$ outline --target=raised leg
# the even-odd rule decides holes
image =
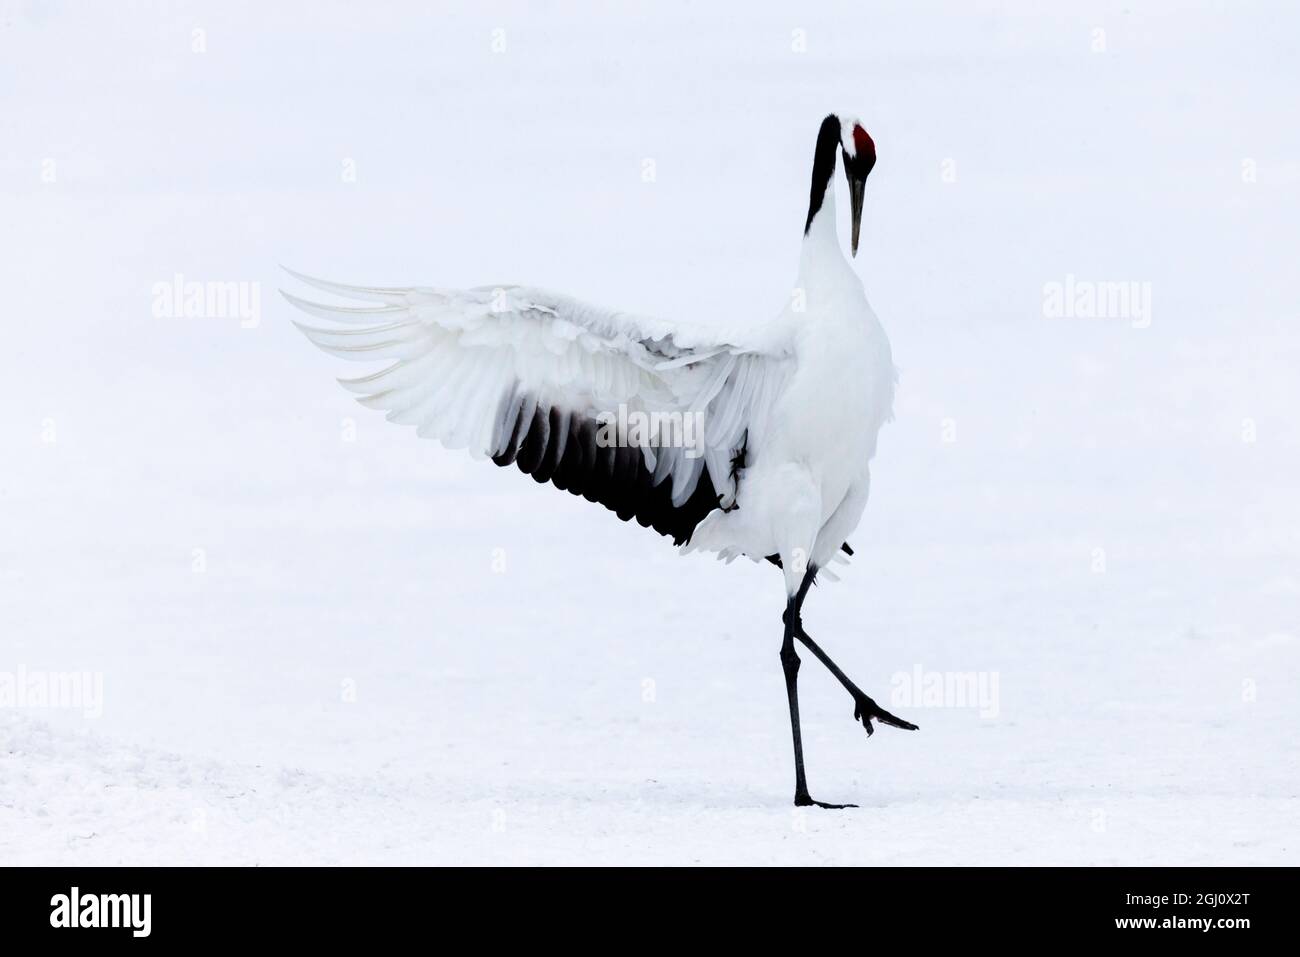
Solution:
[[[868,735],[872,734],[874,730],[871,722],[873,718],[886,725],[906,730],[918,730],[918,726],[896,716],[880,707],[875,701],[860,690],[821,648],[805,632],[800,624],[796,633],[798,638],[817,657],[851,694],[855,704],[854,718],[861,721]]]
[[[804,630],[800,615],[803,601],[817,570],[811,567],[797,594],[791,601],[785,614],[787,633],[793,628],[794,635],[826,666],[853,698],[855,705],[854,718],[861,721],[868,735],[873,733],[872,718],[883,724],[906,730],[918,730],[918,726],[896,716],[880,707],[876,702],[860,690],[815,641]]]

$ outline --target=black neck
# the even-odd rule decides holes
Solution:
[[[811,181],[810,200],[805,230],[805,236],[809,232],[814,218],[821,209],[827,188],[835,171],[836,161],[836,152],[840,147],[840,122],[834,114],[827,116],[822,123],[818,135]]]

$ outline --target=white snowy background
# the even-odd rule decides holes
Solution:
[[[84,671],[103,675],[102,717],[15,701],[0,709],[0,863],[1277,864],[1300,858],[1300,475],[1300,311],[1296,273],[1300,208],[1300,15],[1292,3],[851,2],[840,4],[17,3],[0,6],[0,674]],[[828,111],[858,114],[878,144],[857,265],[902,369],[895,420],[882,434],[871,501],[844,582],[817,588],[804,615],[810,632],[883,705],[898,672],[977,672],[998,678],[998,708],[897,706],[921,731],[862,733],[848,697],[807,653],[800,681],[811,792],[857,811],[796,811],[779,647],[782,590],[773,568],[678,557],[667,541],[579,500],[422,440],[356,405],[332,380],[359,370],[320,354],[292,328],[277,263],[345,281],[378,284],[537,283],[626,309],[670,317],[764,318],[782,308],[794,281],[816,126]],[[179,273],[191,280],[260,283],[260,320],[155,318],[152,288]],[[1043,286],[1067,278],[1150,283],[1152,320],[1046,318]]]

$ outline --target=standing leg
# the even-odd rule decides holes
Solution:
[[[785,678],[793,742],[796,781],[794,803],[798,806],[806,806],[814,803],[808,793],[805,772],[801,736],[797,684],[797,677],[800,666],[800,659],[794,649],[791,611],[794,607],[794,598],[788,600],[783,642],[779,653]]]
[[[814,800],[809,795],[806,782],[801,736],[797,686],[797,677],[800,665],[800,660],[794,648],[794,637],[801,628],[799,624],[799,609],[815,575],[815,569],[810,567],[796,595],[789,597],[784,617],[784,635],[780,656],[784,673],[790,714],[795,762],[796,782],[794,802],[796,806],[815,806],[831,809],[838,809],[857,806],[829,804]]]

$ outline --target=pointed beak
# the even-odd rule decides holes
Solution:
[[[852,254],[855,258],[858,248],[866,179],[850,175],[849,180],[851,204],[851,246]]]

